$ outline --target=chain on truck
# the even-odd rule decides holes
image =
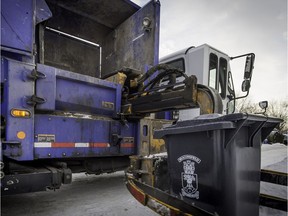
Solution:
[[[206,189],[216,190],[215,185],[207,183],[196,170],[201,170],[198,164],[204,164],[205,155],[201,158],[195,155],[198,149],[205,153],[205,148],[189,148],[189,137],[181,143],[183,148],[193,152],[177,157],[178,163],[175,168],[175,159],[173,139],[176,134],[191,133],[210,134],[197,137],[198,142],[208,143],[215,138],[221,143],[211,143],[218,148],[207,150],[207,154],[215,155],[216,150],[230,160],[218,164],[225,167],[230,161],[234,166],[229,168],[231,172],[244,172],[248,189],[252,184],[250,208],[246,209],[255,211],[255,206],[259,206],[260,162],[259,144],[281,120],[244,114],[235,114],[235,100],[246,97],[249,93],[255,56],[253,53],[232,57],[206,44],[198,47],[191,47],[168,56],[159,63],[159,36],[160,2],[155,0],[148,3],[142,8],[127,0],[107,1],[84,1],[28,0],[24,1],[4,0],[1,4],[1,158],[1,195],[7,195],[60,188],[61,184],[69,184],[72,180],[72,173],[83,172],[90,174],[108,173],[128,168],[127,173],[127,187],[137,200],[161,214],[208,215],[214,211],[221,215],[228,215],[220,204],[213,199],[207,199],[208,193]],[[256,160],[252,170],[257,178],[251,180],[247,171],[232,160],[219,145],[230,146],[240,134],[246,138],[239,145],[250,145]],[[242,86],[243,96],[236,97],[229,61],[241,57],[246,57],[244,76]],[[230,196],[242,194],[244,190],[235,183],[224,194],[225,199]],[[265,177],[270,181],[276,178],[287,182],[287,176],[268,172]],[[237,202],[229,211],[245,214],[241,210],[245,202]],[[233,176],[228,173],[223,173],[224,177],[234,182],[238,181],[238,174]],[[263,204],[267,205],[276,200],[265,197]],[[217,167],[211,165],[208,169],[214,170],[210,175],[217,173]],[[195,122],[188,119],[201,115]],[[159,205],[168,211],[159,212]],[[183,192],[181,198],[177,192],[179,188]],[[207,192],[202,201],[202,190]],[[283,205],[284,199],[274,205]],[[233,149],[227,152],[235,154]],[[181,170],[184,163],[185,171]]]

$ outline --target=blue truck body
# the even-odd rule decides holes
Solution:
[[[143,72],[158,62],[159,24],[160,3],[156,1],[152,1],[142,8],[129,1],[93,1],[89,0],[80,3],[76,1],[32,0],[3,0],[1,4],[1,154],[1,165],[2,195],[43,190],[47,187],[56,188],[63,183],[71,183],[71,173],[83,171],[94,173],[110,172],[125,168],[129,163],[129,156],[137,154],[139,138],[139,120],[124,121],[121,114],[122,85],[117,83],[108,81],[101,78],[124,67]],[[151,25],[148,30],[143,27],[142,22],[147,16],[151,21]],[[41,182],[40,178],[49,179]]]

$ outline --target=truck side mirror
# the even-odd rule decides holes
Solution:
[[[252,53],[252,54],[247,55],[245,65],[244,73],[244,77],[245,81],[247,79],[251,79],[252,75],[252,73],[254,66],[255,54]]]
[[[245,54],[233,57],[230,57],[231,60],[238,58],[241,58],[246,56],[245,66],[244,71],[244,79],[242,83],[242,87],[241,88],[242,92],[246,92],[246,95],[237,97],[234,98],[234,100],[247,97],[249,93],[249,88],[250,90],[251,84],[252,73],[254,66],[255,54],[253,53],[247,53],[249,54]],[[229,91],[229,88],[228,89]]]
[[[242,82],[242,92],[248,92],[250,88],[251,84],[250,85],[250,80],[246,79]]]
[[[244,73],[244,81],[242,83],[242,91],[244,92],[248,92],[250,88],[251,84],[252,73],[254,66],[254,64],[255,54],[251,53],[252,54],[248,54],[246,58]]]

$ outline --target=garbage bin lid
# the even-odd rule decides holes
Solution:
[[[176,124],[159,130],[155,130],[154,134],[155,138],[161,138],[167,135],[180,134],[196,132],[215,130],[231,129],[236,128],[238,121],[245,121],[245,125],[253,124],[256,122],[265,122],[265,125],[263,127],[274,127],[282,121],[281,119],[277,118],[273,118],[265,116],[243,113],[233,113],[235,114],[221,115],[216,115],[212,114],[204,115],[198,117],[194,119],[184,121],[180,121]]]

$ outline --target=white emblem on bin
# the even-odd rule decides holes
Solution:
[[[186,196],[186,197],[199,199],[198,182],[198,176],[195,172],[195,162],[199,164],[201,161],[202,160],[197,157],[192,155],[184,155],[180,157],[179,156],[178,161],[179,163],[183,163],[183,168],[184,172],[181,173],[182,187],[181,192],[182,196]]]

